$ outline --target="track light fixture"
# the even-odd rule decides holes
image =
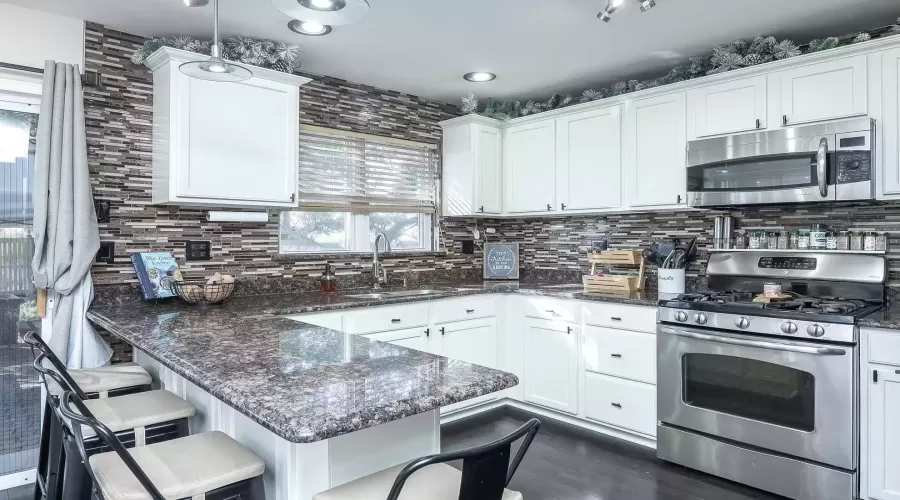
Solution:
[[[604,10],[597,14],[597,17],[604,22],[610,22],[613,13],[623,4],[624,0],[610,0]],[[637,0],[640,5],[641,12],[645,12],[656,6],[656,0]]]
[[[641,12],[645,12],[651,9],[656,6],[656,4],[655,0],[639,0],[641,4]]]

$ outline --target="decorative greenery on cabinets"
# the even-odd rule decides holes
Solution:
[[[301,50],[299,46],[271,40],[257,39],[236,35],[223,41],[223,55],[225,59],[267,69],[290,73],[300,67],[299,55]],[[146,40],[141,48],[133,53],[132,60],[135,64],[142,64],[145,59],[161,47],[169,47],[209,55],[212,41],[197,39],[187,36],[176,36],[174,37],[157,37]]]
[[[555,93],[547,101],[539,102],[531,100],[524,104],[520,101],[488,99],[485,108],[480,114],[487,117],[503,120],[524,116],[560,108],[579,103],[583,103],[719,73],[798,56],[802,54],[827,50],[843,45],[868,41],[872,39],[900,34],[900,17],[896,24],[857,34],[813,40],[804,46],[798,46],[790,40],[779,40],[770,36],[759,36],[750,41],[738,40],[714,47],[712,53],[706,56],[691,57],[689,61],[672,68],[666,75],[650,80],[638,80],[620,81],[607,88],[585,90],[579,97],[568,94]],[[463,99],[463,111],[467,113],[477,113],[478,99],[471,93]]]

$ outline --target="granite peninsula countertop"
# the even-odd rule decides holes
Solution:
[[[654,306],[658,298],[651,292],[620,295],[584,294],[580,284],[545,284],[478,282],[410,287],[440,289],[446,292],[438,295],[392,298],[373,300],[347,297],[367,290],[347,290],[332,294],[313,292],[235,297],[218,306],[191,306],[175,301],[105,306],[90,309],[87,318],[288,441],[306,443],[331,438],[515,386],[519,381],[513,374],[283,318],[283,315],[376,306],[497,293],[509,293]]]

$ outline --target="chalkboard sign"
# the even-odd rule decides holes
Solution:
[[[519,243],[484,243],[484,279],[508,279],[512,280],[519,279]]]

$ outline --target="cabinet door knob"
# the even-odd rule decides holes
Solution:
[[[426,337],[430,337],[430,328],[426,328],[425,332],[426,336]]]
[[[547,209],[548,211],[552,211],[552,206],[551,204],[547,204]]]
[[[484,208],[482,205],[478,210],[479,213],[484,213]]]
[[[682,196],[681,195],[677,195],[677,203],[680,204],[682,200]]]
[[[571,334],[572,332],[572,327],[568,326],[570,327],[567,327],[567,334]]]
[[[446,332],[444,327],[443,327],[439,329],[441,330],[440,331],[441,335],[445,335]]]
[[[566,208],[566,204],[562,203],[561,206],[561,210],[565,210]]]
[[[787,115],[783,115],[783,125],[787,125],[788,123],[788,119]]]
[[[620,409],[622,408],[622,405],[618,403],[611,403],[612,406],[617,408]]]
[[[756,129],[760,129],[761,127],[761,120],[757,118],[755,124],[756,124],[755,127]]]
[[[616,358],[622,358],[622,355],[617,353],[613,353],[612,355],[611,353],[611,357]]]

